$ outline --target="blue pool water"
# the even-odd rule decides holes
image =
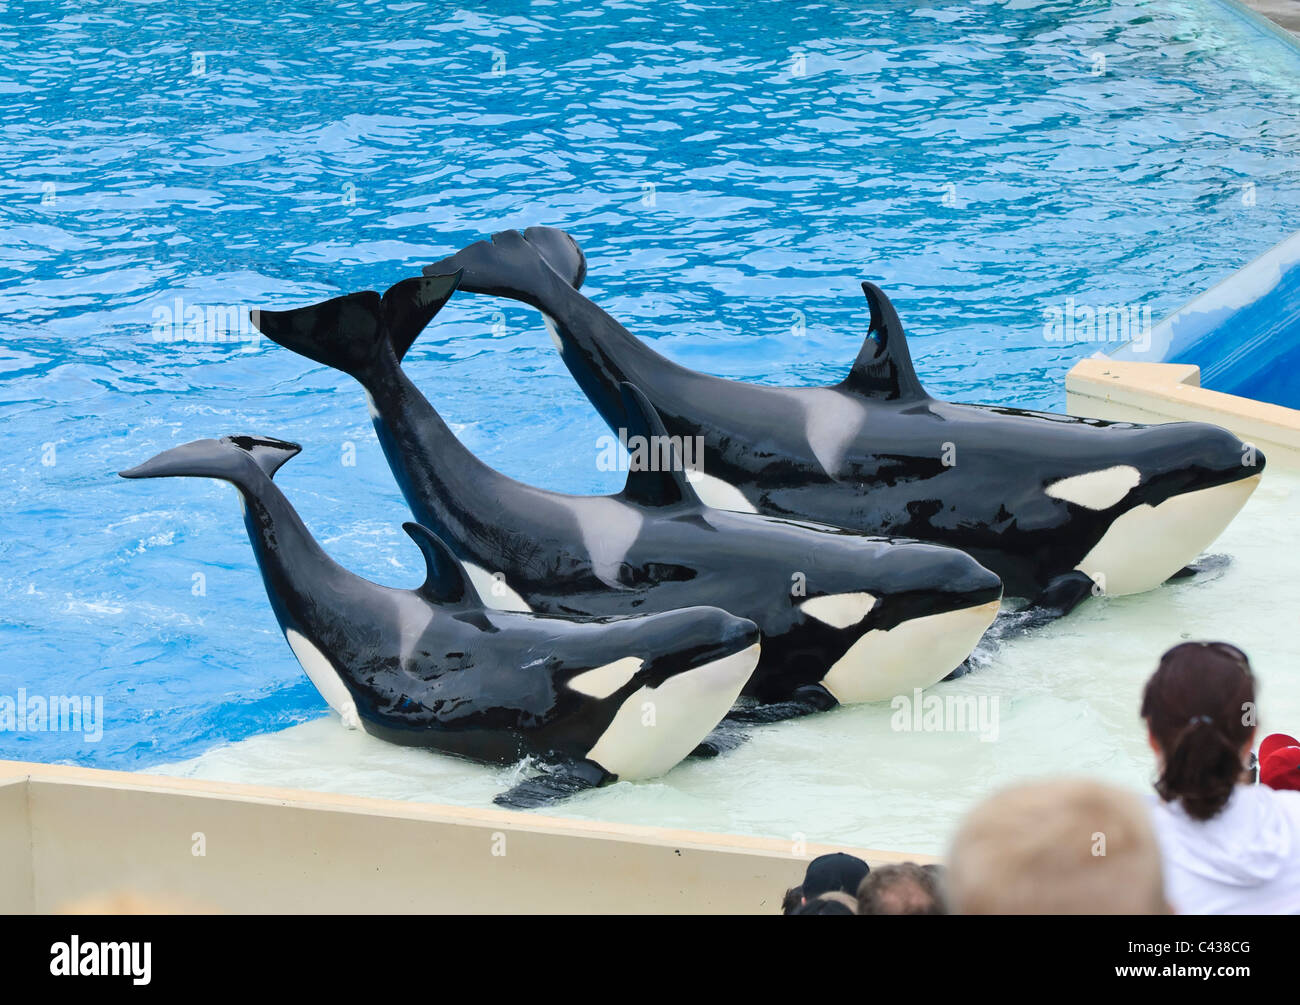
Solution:
[[[1097,345],[1045,340],[1044,311],[1062,303],[1147,305],[1157,319],[1300,227],[1300,88],[1297,55],[1210,3],[1194,2],[678,3],[501,2],[472,7],[432,3],[283,4],[0,2],[0,486],[0,691],[103,696],[107,729],[94,745],[74,733],[0,733],[0,757],[141,769],[322,716],[325,707],[294,662],[270,614],[229,487],[197,481],[126,483],[112,473],[188,439],[252,431],[305,444],[279,480],[325,546],[346,567],[388,584],[415,585],[423,566],[398,525],[407,516],[351,382],[235,330],[217,308],[281,307],[391,283],[490,230],[541,223],[570,227],[588,249],[592,294],[675,360],[730,377],[796,384],[837,380],[857,350],[867,319],[856,281],[870,276],[892,293],[910,330],[923,380],[941,396],[1061,409],[1063,373]],[[472,448],[500,469],[548,487],[580,492],[616,489],[616,476],[596,469],[597,439],[605,430],[564,371],[535,317],[511,306],[459,298],[411,353],[412,374]],[[191,310],[216,320],[185,327]]]

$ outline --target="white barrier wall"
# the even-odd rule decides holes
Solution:
[[[34,911],[30,820],[28,812],[28,787],[24,778],[0,778],[0,909],[12,913],[28,913]]]
[[[482,810],[0,761],[0,850],[6,870],[0,881],[0,910],[8,913],[89,910],[260,912],[731,913],[778,914],[783,891],[800,881],[807,860],[826,851],[849,850],[874,865],[903,860],[930,861],[927,856],[810,846],[797,856],[787,841],[568,820],[500,810]]]

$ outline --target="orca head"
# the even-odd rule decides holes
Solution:
[[[1002,579],[964,552],[950,547],[871,537],[836,527],[751,513],[705,508],[691,518],[708,536],[689,543],[696,550],[708,549],[711,567],[729,566],[725,587],[728,609],[755,621],[763,635],[764,666],[749,692],[764,702],[786,701],[800,687],[822,683],[833,667],[864,680],[827,689],[842,703],[879,700],[895,695],[894,680],[924,679],[923,687],[942,678],[965,661],[996,614],[1002,593]],[[923,634],[932,623],[922,619],[952,614],[942,625],[943,646]],[[905,645],[898,626],[906,621],[917,624]],[[875,644],[887,636],[889,644],[873,667]]]
[[[1074,473],[1046,482],[1044,494],[1094,518],[1102,532],[1076,566],[1093,579],[1101,593],[1125,595],[1152,589],[1192,562],[1219,536],[1248,500],[1261,479],[1266,460],[1262,452],[1222,427],[1200,422],[1176,422],[1150,426],[1107,426],[1098,430],[1113,435],[1114,445],[1102,456],[1084,454],[1074,460]]]
[[[952,548],[909,541],[870,540],[873,554],[861,556],[852,570],[822,562],[808,575],[806,597],[793,599],[805,634],[814,639],[819,632],[828,657],[819,684],[842,704],[886,700],[943,679],[967,659],[998,614],[1003,588],[1000,578],[966,553]]]
[[[696,607],[656,614],[586,623],[592,631],[575,634],[575,640],[588,655],[584,661],[572,663],[568,674],[555,682],[558,690],[581,707],[574,717],[588,724],[582,742],[590,747],[571,751],[623,780],[647,778],[665,773],[689,754],[727,714],[745,686],[759,658],[760,634],[754,623],[716,608]]]

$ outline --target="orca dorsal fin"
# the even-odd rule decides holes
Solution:
[[[626,418],[626,447],[630,455],[628,477],[621,495],[627,501],[646,506],[667,506],[681,503],[704,504],[687,480],[681,438],[670,438],[659,414],[640,389],[627,382],[620,382],[619,387]]]
[[[426,581],[414,592],[433,603],[481,606],[481,599],[469,581],[462,567],[446,544],[432,531],[420,524],[406,521],[402,527],[420,549],[426,561]]]
[[[454,294],[462,275],[461,269],[451,274],[408,278],[392,286],[383,294],[381,308],[384,327],[397,359],[401,361],[418,336]]]
[[[849,373],[840,386],[844,389],[863,396],[895,400],[924,399],[927,395],[915,373],[902,324],[891,302],[875,284],[864,281],[861,285],[870,307],[870,322],[868,335]]]

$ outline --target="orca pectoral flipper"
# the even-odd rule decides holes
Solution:
[[[555,804],[580,792],[603,785],[616,778],[593,761],[581,760],[559,765],[519,783],[505,792],[499,794],[492,800],[496,805],[512,809],[531,809]]]
[[[966,676],[974,670],[974,665],[969,657],[942,679],[946,682],[956,680]]]
[[[840,704],[821,684],[812,684],[797,688],[789,699],[785,701],[735,708],[724,719],[724,724],[739,724],[752,725],[773,723],[828,710]]]
[[[1092,578],[1082,571],[1074,570],[1055,576],[1031,602],[1009,617],[1014,620],[1014,628],[1019,632],[1039,628],[1070,613],[1081,603],[1095,593],[1095,584]]]
[[[749,740],[749,734],[739,729],[738,725],[725,721],[712,731],[688,756],[702,759],[713,758],[741,747]]]
[[[1232,563],[1232,556],[1225,554],[1212,554],[1203,556],[1175,573],[1170,577],[1169,582],[1175,582],[1194,578],[1200,580],[1208,578],[1216,578],[1226,570]]]

